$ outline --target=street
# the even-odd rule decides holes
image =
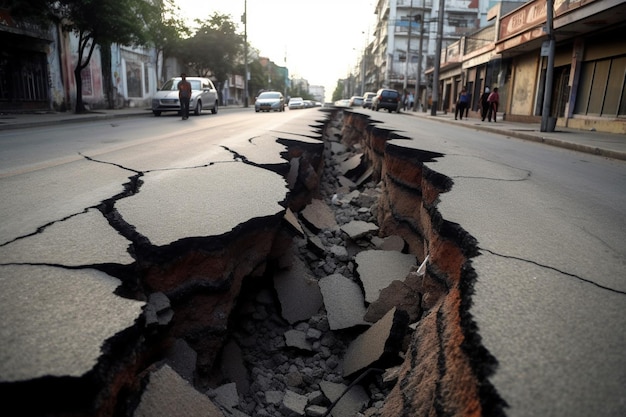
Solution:
[[[509,416],[563,415],[574,416],[614,416],[626,411],[623,389],[626,379],[626,246],[623,241],[626,228],[626,163],[403,114],[359,110],[382,128],[401,137],[387,141],[389,145],[444,154],[424,166],[453,180],[453,189],[441,195],[436,207],[446,221],[457,223],[477,240],[480,254],[471,260],[478,276],[471,311],[485,346],[500,364],[491,381],[508,405]],[[186,239],[225,235],[251,219],[277,216],[289,191],[285,179],[273,168],[286,162],[281,156],[286,147],[276,142],[277,137],[318,144],[307,132],[327,115],[315,109],[255,114],[253,109],[235,109],[215,115],[206,114],[183,121],[177,116],[144,117],[0,131],[0,217],[0,283],[6,298],[1,313],[10,316],[18,306],[8,305],[19,284],[15,267],[75,267],[109,264],[131,265],[134,261],[128,247],[134,232],[158,248]],[[13,373],[16,364],[0,363],[10,382],[49,374],[39,369]],[[103,205],[116,207],[114,215],[107,214],[110,225],[119,217],[130,226],[114,230],[96,213]],[[119,331],[133,321],[136,313],[130,308],[118,308],[129,315],[120,318]],[[6,320],[0,334],[10,334],[12,320]],[[79,375],[90,370],[88,361],[76,371]],[[79,240],[60,238],[72,232],[80,236]],[[19,343],[7,350],[19,353]]]

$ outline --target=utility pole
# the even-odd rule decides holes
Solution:
[[[420,102],[421,75],[422,70],[423,48],[423,41],[425,18],[425,0],[422,0],[422,14],[416,16],[416,22],[419,17],[420,29],[420,36],[418,56],[418,62],[416,78],[416,88],[413,111],[417,111],[418,105]],[[427,107],[423,107],[424,112]]]
[[[244,0],[244,13],[242,17],[242,20],[244,24],[244,73],[245,71],[244,78],[244,107],[249,107],[248,98],[249,94],[248,89],[248,57],[247,34],[247,0]]]
[[[542,110],[542,115],[540,131],[545,132],[550,132],[554,131],[554,127],[550,121],[550,113],[552,97],[553,74],[554,70],[555,48],[555,40],[553,26],[553,20],[554,0],[547,0],[546,4],[547,10],[547,18],[546,22],[548,37],[548,55],[544,91],[544,98]]]
[[[439,96],[439,70],[441,53],[442,45],[443,27],[444,11],[444,0],[439,0],[438,24],[437,35],[437,39],[435,51],[435,58],[433,78],[432,95],[432,100],[431,115],[436,116],[438,106]]]
[[[410,44],[411,40],[411,35],[412,23],[413,19],[411,15],[413,8],[413,0],[411,0],[410,5],[409,17],[408,22],[408,34],[407,45],[406,56],[404,76],[403,89],[403,95],[406,91],[408,86],[408,70],[409,64],[411,60]]]

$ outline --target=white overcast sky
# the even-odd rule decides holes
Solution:
[[[215,12],[230,15],[235,23],[239,25],[243,34],[243,25],[239,22],[246,2],[248,20],[247,31],[248,41],[252,47],[259,50],[261,55],[269,58],[278,65],[285,66],[289,69],[290,75],[307,79],[311,85],[323,85],[326,90],[326,99],[329,100],[339,78],[346,78],[356,65],[366,45],[373,36],[373,29],[376,17],[374,13],[375,0],[174,0],[181,10],[183,17],[192,20],[196,18],[205,19]]]

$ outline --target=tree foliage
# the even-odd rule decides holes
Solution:
[[[236,26],[228,15],[215,13],[205,22],[195,20],[199,27],[190,38],[183,41],[180,57],[194,75],[206,77],[212,75],[220,85],[226,80],[228,75],[232,74],[238,62],[240,63],[243,43],[242,37],[236,33]]]
[[[74,70],[76,86],[76,103],[75,112],[80,113],[85,111],[82,95],[82,84],[81,71],[88,66],[94,50],[97,45],[109,47],[113,43],[124,45],[142,45],[148,42],[148,23],[155,15],[155,7],[150,0],[8,0],[13,15],[20,17],[28,17],[43,22],[45,21],[59,23],[64,31],[76,34],[78,38],[78,47],[76,63]]]
[[[184,40],[190,36],[191,32],[184,20],[180,15],[180,9],[173,0],[155,0],[156,14],[148,22],[148,30],[151,43],[154,45],[157,56],[157,63],[160,63],[160,73],[157,74],[161,85],[165,81],[164,64],[167,57],[176,56],[180,50]]]

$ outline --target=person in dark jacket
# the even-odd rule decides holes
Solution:
[[[461,121],[462,120],[466,108],[468,107],[469,103],[469,97],[465,88],[463,88],[459,94],[459,97],[456,104],[455,109],[455,120],[457,120],[457,116],[461,115],[460,116]]]
[[[485,120],[488,114],[489,106],[488,98],[490,94],[490,89],[486,86],[483,94],[482,94],[480,98],[481,116],[482,121],[486,121]]]

